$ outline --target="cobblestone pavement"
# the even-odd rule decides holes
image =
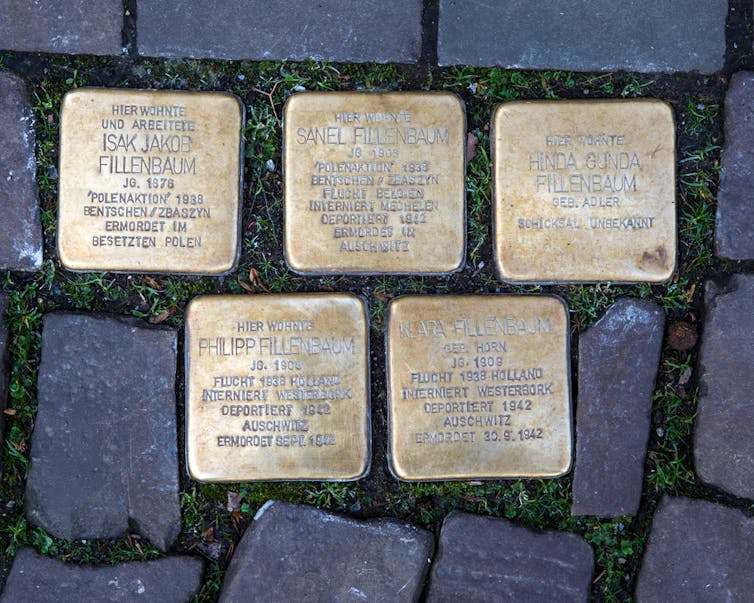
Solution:
[[[0,601],[282,601],[499,601],[751,601],[754,495],[754,200],[754,68],[751,3],[743,0],[606,0],[597,4],[580,0],[475,2],[440,0],[280,1],[0,0],[0,410],[0,470]],[[366,300],[370,325],[371,471],[357,482],[199,484],[186,470],[185,309],[196,295],[305,292],[352,292]],[[413,294],[558,294],[570,307],[570,376],[573,409],[574,463],[567,475],[551,479],[400,483],[390,472],[384,325],[390,299]],[[63,92],[83,86],[227,91],[237,95],[245,109],[240,263],[233,273],[219,277],[71,272],[62,267],[56,246],[60,103]],[[283,103],[296,91],[449,90],[465,101],[467,258],[460,272],[444,276],[302,276],[286,268],[283,252],[281,121]],[[668,102],[675,116],[678,255],[675,274],[667,283],[504,284],[495,275],[491,114],[498,103],[511,100],[627,98],[656,98]]]

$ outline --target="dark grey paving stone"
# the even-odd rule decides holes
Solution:
[[[754,72],[742,72],[733,75],[726,95],[724,124],[725,136],[725,144],[721,159],[721,170],[716,221],[716,252],[719,256],[736,260],[754,259],[754,201],[750,192],[754,186]]]
[[[0,441],[4,441],[4,410],[6,406],[7,398],[7,389],[9,378],[9,360],[8,356],[9,342],[7,329],[5,324],[7,312],[8,299],[0,294]],[[4,455],[0,454],[0,470],[2,470],[3,456]]]
[[[535,532],[505,520],[452,511],[443,522],[437,556],[433,563],[427,598],[428,603],[467,601],[482,602],[512,601],[525,602],[557,601],[561,603],[572,602],[586,602],[589,598],[594,562],[591,547],[576,534],[557,532]]]
[[[3,603],[19,602],[50,603],[111,602],[137,602],[184,603],[191,600],[200,587],[203,570],[202,560],[185,556],[167,557],[147,562],[130,562],[104,566],[78,566],[40,555],[30,548],[23,548],[17,553],[0,600]]]
[[[145,56],[270,60],[328,59],[334,61],[415,63],[420,57],[422,0],[363,0],[359,2],[336,0],[280,0],[273,2],[262,0],[218,0],[209,11],[206,2],[201,0],[138,0],[138,52]]]
[[[591,515],[610,517],[636,514],[641,498],[643,471],[650,428],[653,391],[659,366],[665,319],[662,309],[653,303],[636,299],[623,298],[609,308],[605,315],[579,338],[579,357],[576,456],[573,484],[572,515]]]
[[[227,571],[219,600],[223,603],[296,601],[301,602],[339,601],[416,602],[420,596],[434,546],[433,536],[428,532],[398,521],[381,519],[364,522],[322,511],[312,507],[269,501],[259,512],[241,540]]]
[[[694,455],[697,475],[704,482],[721,488],[737,496],[754,499],[754,365],[754,275],[734,275],[725,286],[707,282],[705,293],[706,318],[702,334],[698,372],[700,392],[694,434]]]
[[[121,0],[35,0],[0,0],[0,49],[18,51],[71,54],[122,55],[122,34],[124,22],[124,6]]]
[[[546,3],[527,0],[501,0],[497,2],[470,2],[463,0],[440,0],[438,55],[440,65],[462,64],[530,69],[559,69],[579,71],[603,71],[624,70],[646,72],[698,71],[709,74],[721,70],[724,64],[727,0],[686,0],[682,2],[647,0],[550,0]]]
[[[740,511],[705,501],[665,496],[655,514],[635,593],[637,603],[750,602],[754,588],[754,573],[751,569],[751,561],[754,557],[754,519],[748,518]]]
[[[41,362],[38,383],[38,411],[31,443],[31,462],[26,491],[27,515],[31,521],[57,536],[69,539],[118,537],[129,529],[129,522],[160,549],[167,549],[179,533],[181,522],[179,505],[175,392],[176,358],[176,334],[174,330],[145,328],[132,321],[91,315],[51,314],[44,318]]]
[[[7,72],[0,72],[0,216],[0,270],[36,271],[42,266],[42,234],[35,177],[36,171],[34,123],[32,111],[24,82],[19,78]],[[0,41],[3,34],[0,26]]]

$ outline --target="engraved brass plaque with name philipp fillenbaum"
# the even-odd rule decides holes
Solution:
[[[493,133],[495,255],[501,279],[512,282],[656,282],[669,280],[675,270],[676,254],[675,157],[675,130],[672,108],[658,100],[606,100],[602,101],[526,101],[501,104],[494,114]]]
[[[569,334],[567,309],[560,298],[545,296],[467,296],[405,296],[390,302],[387,331],[389,438],[390,467],[396,477],[405,480],[448,480],[562,476],[570,469],[572,454],[572,419],[569,370]]]
[[[367,473],[370,462],[370,428],[368,331],[365,302],[351,294],[301,294],[297,295],[209,296],[195,298],[188,307],[186,326],[186,444],[189,475],[203,481],[310,480],[354,480]]]
[[[93,89],[80,89],[67,93],[62,103],[61,122],[58,248],[62,263],[73,270],[202,274],[222,274],[234,269],[238,256],[243,108],[237,98],[226,93]]]
[[[454,94],[439,92],[360,93],[356,92],[308,93],[294,94],[286,104],[284,116],[284,144],[285,252],[287,262],[294,271],[305,274],[448,273],[460,269],[465,257],[465,113],[461,101]]]

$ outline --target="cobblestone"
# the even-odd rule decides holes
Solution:
[[[166,550],[180,532],[181,521],[178,500],[178,473],[175,395],[176,333],[171,330],[146,328],[108,317],[67,314],[49,314],[44,319],[42,356],[38,385],[39,405],[31,446],[31,461],[26,492],[27,515],[31,521],[57,536],[69,539],[118,537],[125,533],[131,523],[160,549]]]

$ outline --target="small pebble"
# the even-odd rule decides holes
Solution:
[[[668,326],[667,341],[668,345],[673,349],[680,351],[687,351],[691,349],[696,345],[698,338],[696,328],[690,322],[673,322]]]

